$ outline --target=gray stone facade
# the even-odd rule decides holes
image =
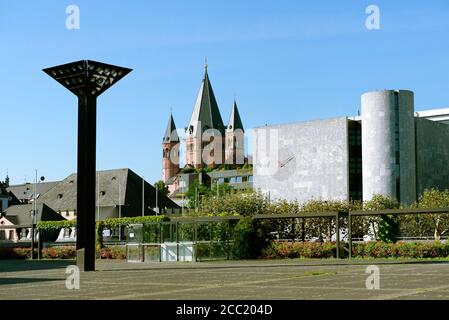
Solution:
[[[420,118],[416,118],[416,137],[417,159],[417,192],[418,196],[426,189],[434,187],[441,189],[449,189],[449,125]]]
[[[254,161],[254,188],[270,195],[270,199],[277,199],[296,200],[302,202],[312,198],[321,199],[348,199],[348,121],[346,117],[332,119],[320,120],[298,123],[261,127],[254,129]]]

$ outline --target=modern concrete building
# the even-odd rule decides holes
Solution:
[[[361,102],[362,126],[362,156],[363,178],[363,198],[368,199],[374,194],[382,194],[394,196],[400,201],[406,203],[413,203],[416,199],[416,153],[414,107],[414,92],[401,90],[395,91],[389,90],[366,93],[362,95]]]
[[[383,90],[363,94],[361,100],[361,116],[351,118],[347,117],[261,127],[254,129],[254,188],[270,195],[272,199],[281,198],[303,202],[312,199],[335,200],[368,200],[375,194],[395,197],[403,203],[413,203],[426,188],[436,187],[442,189],[449,188],[449,109],[432,110],[414,113],[414,93],[406,90]]]

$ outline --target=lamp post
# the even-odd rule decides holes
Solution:
[[[118,194],[119,200],[118,206],[119,214],[119,219],[121,219],[121,184],[120,181],[118,185],[119,189],[119,196]],[[121,242],[121,223],[119,223],[119,242]]]
[[[156,214],[157,216],[159,212],[158,201],[158,187],[159,186],[155,185],[155,195],[156,199],[155,200],[156,206],[155,208]]]
[[[179,176],[180,182],[180,187],[182,196],[181,209],[181,215],[184,216],[184,188],[183,190],[184,186],[184,182],[185,184],[184,180],[183,180],[181,175]]]
[[[145,183],[144,176],[142,176],[142,217],[146,216],[145,215]]]
[[[38,236],[38,246],[37,251],[38,249],[37,258],[39,260],[40,260],[42,256],[43,237],[43,230],[38,230],[37,234]],[[43,176],[41,176],[39,182],[39,184],[45,181],[45,177]],[[36,217],[35,219],[35,223],[37,224]],[[36,187],[36,194],[37,192],[37,188],[38,184]],[[37,169],[36,171],[36,177],[37,175]],[[37,204],[36,205],[37,207]],[[43,211],[43,208],[42,209]]]
[[[36,219],[36,213],[37,215],[36,209],[32,209],[34,210],[31,210],[32,219],[31,236],[31,259],[34,260],[35,258],[35,237]]]
[[[129,73],[131,69],[120,67],[90,60],[82,60],[42,70],[78,97],[78,122],[77,199],[77,242],[76,246],[77,254],[77,266],[83,271],[95,271],[95,189],[96,167],[96,121],[97,97]]]

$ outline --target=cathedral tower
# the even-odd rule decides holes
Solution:
[[[244,130],[243,126],[237,106],[235,99],[234,101],[232,109],[228,124],[226,129],[225,146],[225,156],[226,164],[231,164],[232,166],[244,164],[245,159],[244,156]]]
[[[170,114],[165,134],[163,138],[162,146],[163,150],[163,159],[162,164],[163,168],[162,173],[162,178],[165,183],[169,178],[170,178],[176,175],[180,171],[179,164],[179,151],[180,141],[177,133],[176,128],[172,114]]]

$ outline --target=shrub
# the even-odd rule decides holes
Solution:
[[[125,247],[121,246],[116,246],[111,248],[111,258],[114,259],[126,259],[126,251]]]
[[[378,221],[378,233],[377,238],[384,242],[396,242],[398,236],[400,232],[399,218],[395,216],[387,215],[382,215],[380,219],[370,218]],[[365,210],[369,211],[373,211],[391,209],[399,209],[399,204],[397,200],[393,198],[387,197],[380,195],[374,195],[371,200],[364,202],[363,206]]]
[[[32,249],[28,248],[14,247],[16,248],[0,248],[0,259],[26,259],[31,257],[31,250]]]
[[[255,258],[259,257],[263,248],[268,244],[267,233],[264,225],[258,220],[254,220],[250,217],[243,217],[237,224],[234,229],[234,241],[231,250],[231,255],[233,259],[246,259]]]
[[[395,243],[375,242],[370,242],[366,243],[358,243],[353,245],[352,252],[352,257],[365,258],[443,258],[449,256],[449,242],[445,244],[438,242],[399,242]],[[315,243],[307,242],[297,242],[293,243],[272,241],[262,252],[262,257],[266,259],[285,258],[328,258],[335,257],[336,245],[334,242]]]
[[[449,256],[449,245],[446,243],[445,245],[440,242],[398,242],[394,244],[393,243],[375,242],[370,242],[363,244],[356,244],[353,246],[352,255],[355,257],[363,257],[386,258],[390,257],[401,258],[443,258]]]
[[[100,258],[103,259],[126,259],[126,248],[123,246],[112,246],[114,247],[109,247],[101,248],[100,253]]]
[[[72,259],[76,257],[76,251],[75,247],[71,246],[57,246],[53,247],[50,247],[42,249],[42,257],[46,259]]]
[[[336,246],[334,242],[317,243],[307,242],[296,242],[292,243],[286,242],[280,242],[272,241],[268,247],[262,250],[262,257],[266,259],[285,258],[330,258],[335,256]]]

